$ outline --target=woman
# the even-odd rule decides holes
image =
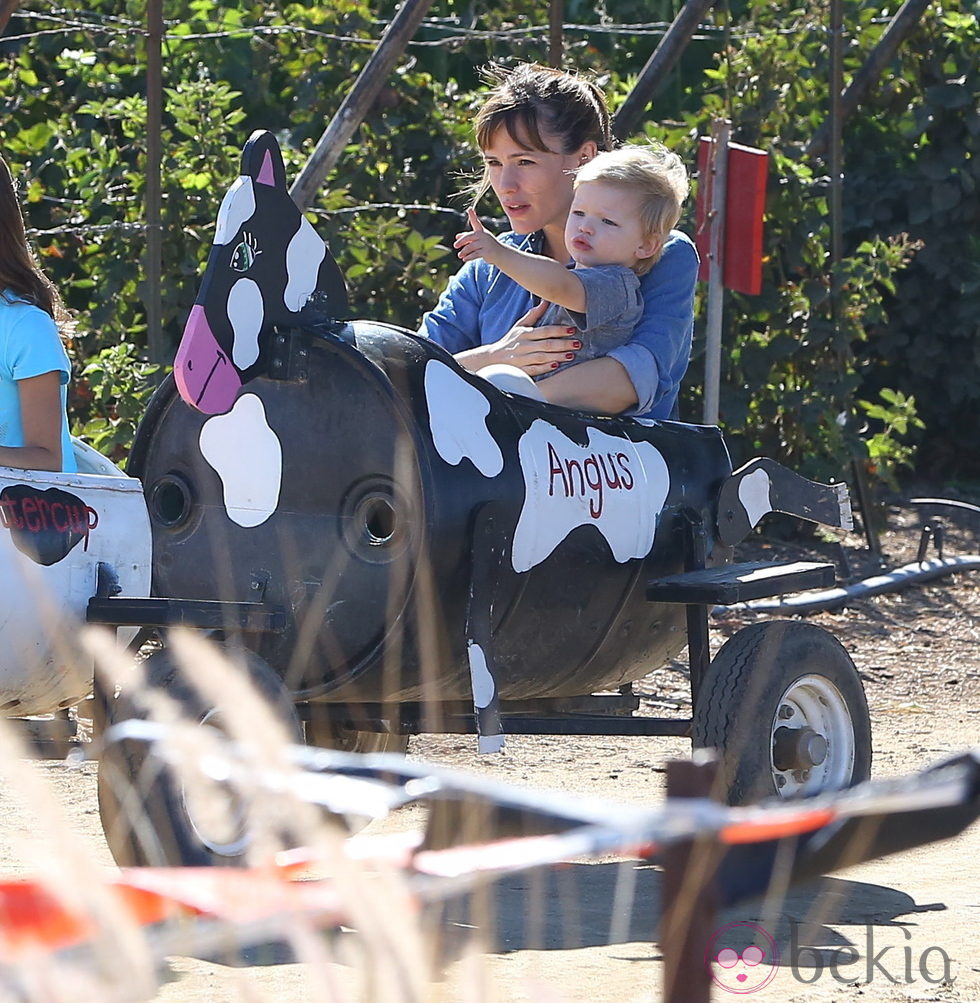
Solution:
[[[60,338],[56,319],[65,316],[58,294],[38,266],[29,247],[12,177],[5,161],[0,156],[0,465],[29,469],[76,471],[66,415],[66,390],[70,375],[70,362]]]
[[[491,187],[510,221],[511,231],[500,236],[502,242],[567,263],[570,258],[564,239],[565,224],[572,199],[574,170],[613,145],[605,99],[595,86],[568,73],[526,63],[497,73],[489,96],[476,117],[476,137],[484,158],[484,177],[476,192],[477,200]],[[693,329],[693,299],[698,266],[698,254],[688,236],[673,230],[659,260],[641,281],[644,310],[631,341],[601,357],[564,369],[538,385],[550,402],[602,413],[666,419],[674,413],[680,382],[688,365]],[[547,308],[499,270],[481,260],[468,261],[451,280],[435,308],[424,316],[420,332],[443,346],[470,372],[498,364],[516,366],[532,377],[558,368],[581,348],[573,327],[535,327]]]

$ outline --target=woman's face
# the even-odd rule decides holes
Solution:
[[[512,230],[523,235],[542,229],[563,231],[572,198],[572,171],[588,160],[595,150],[585,149],[595,144],[589,144],[571,154],[536,150],[512,138],[506,128],[501,125],[492,136],[490,144],[482,151],[491,186],[510,222]],[[542,138],[552,151],[560,149],[559,139],[542,132]]]

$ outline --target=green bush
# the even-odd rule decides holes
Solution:
[[[693,163],[697,138],[718,115],[732,118],[733,139],[771,152],[764,287],[760,297],[726,294],[721,413],[735,460],[765,452],[818,477],[839,476],[854,455],[871,459],[886,479],[915,459],[915,447],[948,466],[966,466],[980,386],[980,245],[977,198],[980,85],[977,15],[961,0],[930,8],[895,64],[846,128],[843,260],[831,276],[827,168],[805,150],[828,110],[827,4],[788,7],[748,0],[733,7],[729,47],[718,30],[686,49],[680,71],[658,96],[641,131],[665,140]],[[59,25],[60,31],[0,45],[0,145],[22,180],[43,261],[79,320],[70,348],[77,374],[70,405],[74,426],[120,456],[152,379],[146,352],[144,196],[146,160],[144,4],[36,0],[37,21],[16,15],[7,34]],[[252,129],[268,128],[280,138],[289,176],[296,176],[363,65],[397,4],[342,0],[327,5],[169,0],[164,66],[163,175],[163,360],[171,359],[209,249],[218,202],[237,171],[241,146]],[[482,85],[477,68],[488,60],[547,59],[546,19],[540,3],[522,0],[507,6],[439,0],[330,176],[310,212],[350,282],[351,314],[414,326],[458,264],[449,246],[462,221],[454,197],[478,165],[470,128]],[[657,41],[650,33],[607,31],[614,21],[668,20],[679,1],[608,0],[601,6],[569,0],[566,19],[595,28],[567,32],[565,64],[592,72],[616,109]],[[877,8],[846,0],[845,72],[853,75],[885,29]],[[700,415],[703,309],[684,404],[685,418]],[[125,408],[110,406],[109,385],[128,400]],[[79,27],[64,27],[63,10],[71,10]],[[724,28],[724,7],[709,15]]]
[[[889,344],[882,333],[898,329],[897,316],[906,281],[925,253],[922,237],[908,226],[855,226],[857,213],[876,210],[872,190],[887,191],[894,178],[883,179],[877,163],[869,170],[852,149],[859,122],[892,135],[894,123],[879,113],[882,92],[875,92],[855,121],[848,121],[844,197],[843,256],[834,271],[831,260],[830,182],[826,164],[807,155],[808,143],[825,120],[829,106],[827,10],[819,5],[788,13],[763,2],[748,3],[742,37],[707,76],[715,89],[704,97],[704,113],[686,119],[685,136],[707,133],[711,117],[730,116],[735,140],[770,152],[763,286],[760,296],[726,295],[721,414],[737,462],[757,452],[780,457],[813,476],[826,478],[844,473],[852,457],[868,460],[877,476],[892,484],[898,468],[912,464],[924,397],[896,369],[895,343]],[[844,5],[850,42],[845,51],[845,70],[853,74],[880,38],[883,27],[866,7]],[[923,98],[915,84],[905,84],[903,101],[914,104]],[[687,401],[690,414],[701,413],[697,392],[692,390]],[[700,384],[700,357],[692,368],[692,387]],[[933,301],[934,316],[948,312]],[[865,406],[858,397],[877,401]]]
[[[924,426],[915,436],[922,469],[934,474],[980,473],[980,455],[976,449],[980,407],[980,84],[980,25],[975,8],[953,3],[929,11],[887,85],[876,96],[877,114],[862,114],[846,132],[849,188],[848,230],[856,240],[873,233],[886,238],[905,234],[918,250],[884,301],[886,315],[870,327],[865,388],[872,393],[887,385],[915,397]]]

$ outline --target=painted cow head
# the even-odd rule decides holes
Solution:
[[[346,284],[327,247],[289,195],[280,148],[270,132],[255,131],[244,146],[241,175],[226,193],[218,214],[214,241],[196,301],[188,318],[174,364],[174,377],[181,396],[188,404],[207,414],[223,414],[231,408],[241,387],[260,371],[264,339],[276,325],[295,326],[311,321],[342,316],[347,307]]]

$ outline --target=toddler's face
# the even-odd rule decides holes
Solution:
[[[654,255],[659,246],[658,241],[643,232],[639,218],[640,200],[638,195],[627,189],[598,180],[579,182],[575,190],[565,230],[566,245],[575,262],[583,267],[604,264],[617,264],[633,269],[640,260]]]

